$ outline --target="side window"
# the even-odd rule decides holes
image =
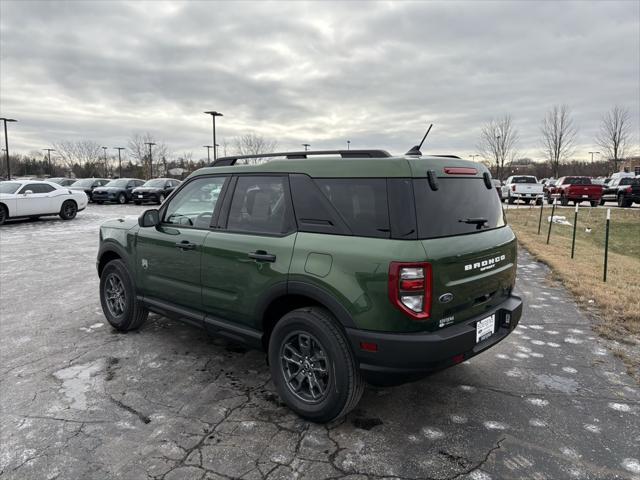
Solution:
[[[204,177],[193,180],[175,195],[173,196],[164,213],[163,223],[173,225],[177,225],[196,228],[208,229],[211,223],[214,211],[218,202],[219,196],[223,186],[228,177]]]
[[[27,184],[22,187],[22,188],[18,193],[24,194],[26,191],[30,191],[34,193],[34,194],[39,193],[43,193],[40,189],[41,184]]]
[[[38,186],[37,184],[38,190],[37,192],[34,191],[34,193],[45,193],[49,193],[55,190],[55,187],[45,184],[39,184]]]
[[[389,212],[387,198],[387,187],[385,179],[350,178],[329,178],[325,179],[317,178],[315,182],[349,227],[354,235],[372,237],[390,238]]]
[[[227,230],[257,233],[278,234],[285,233],[293,229],[286,192],[288,188],[286,177],[276,176],[239,176],[237,181],[230,208],[227,224]]]

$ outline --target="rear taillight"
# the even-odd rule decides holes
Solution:
[[[388,288],[390,301],[398,308],[414,319],[419,320],[429,319],[430,315],[431,305],[432,273],[431,264],[425,262],[421,263],[411,263],[391,262],[389,268]]]
[[[632,186],[628,186],[626,189],[626,193],[631,194],[632,192]]]
[[[516,189],[516,185],[515,184],[511,186],[512,191],[515,191]]]

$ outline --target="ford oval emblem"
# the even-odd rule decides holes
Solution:
[[[442,303],[448,303],[452,301],[454,297],[452,293],[444,293],[446,294],[442,294],[439,298],[439,302]]]

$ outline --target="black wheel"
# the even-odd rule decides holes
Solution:
[[[524,203],[528,205],[529,204],[530,204],[531,199],[524,199]]]
[[[537,197],[535,201],[535,205],[542,205],[543,203],[543,199],[541,197]]]
[[[104,268],[100,277],[100,300],[104,314],[110,324],[116,329],[124,332],[136,329],[142,325],[148,316],[148,310],[136,299],[135,288],[132,279],[128,272],[124,263],[120,260],[111,260]]]
[[[138,201],[134,201],[134,204],[137,205],[141,205],[142,202]]]
[[[591,208],[592,207],[597,207],[599,202],[597,201],[590,201]]]
[[[599,202],[600,207],[601,206],[605,204],[605,201],[602,197]]]
[[[303,418],[317,422],[328,422],[346,414],[356,406],[360,399],[364,390],[364,384],[347,340],[335,320],[326,310],[315,307],[308,307],[289,312],[277,323],[270,338],[268,353],[272,378],[280,396],[289,407]]]
[[[127,199],[125,194],[123,193],[121,193],[118,197],[117,199],[119,204],[123,204],[127,203]]]
[[[566,196],[562,195],[560,201],[560,202],[562,206],[568,206],[569,202],[568,198]]]
[[[160,194],[158,197],[158,204],[162,204],[163,203],[165,199],[165,195],[164,194]]]
[[[0,225],[3,225],[7,219],[8,217],[8,213],[7,209],[5,205],[0,204]]]
[[[77,211],[78,211],[76,202],[72,200],[67,200],[63,202],[59,215],[63,220],[70,220],[76,217]]]
[[[549,197],[547,198],[547,202],[550,206],[553,202],[553,198]]]
[[[508,204],[514,204],[515,200],[513,197],[509,196],[508,195],[507,200]]]

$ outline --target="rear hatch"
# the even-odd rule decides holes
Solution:
[[[432,266],[432,296],[431,321],[428,329],[437,328],[459,323],[487,312],[508,298],[515,282],[517,249],[515,236],[505,222],[501,203],[490,182],[486,183],[482,175],[486,170],[483,166],[469,162],[465,162],[470,170],[459,170],[460,164],[456,164],[457,170],[441,166],[437,168],[428,168],[435,180],[430,182],[428,178],[414,178],[413,183],[416,206],[418,237],[423,244],[427,260]],[[447,174],[446,171],[462,171],[468,174]]]

